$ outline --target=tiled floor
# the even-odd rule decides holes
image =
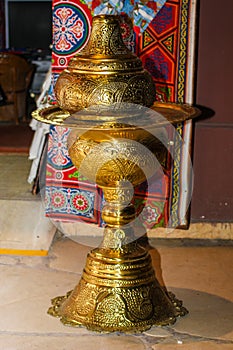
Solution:
[[[233,241],[220,242],[215,240],[203,241],[197,241],[158,239],[152,238],[150,242],[153,248],[150,250],[158,280],[183,301],[184,305],[189,311],[188,315],[180,319],[171,327],[153,327],[145,333],[133,335],[116,333],[110,334],[100,334],[88,331],[84,328],[65,327],[59,320],[48,315],[47,310],[50,305],[50,299],[59,295],[63,295],[77,284],[82,272],[88,251],[92,248],[83,242],[95,247],[97,241],[83,238],[75,241],[71,239],[57,234],[51,246],[48,256],[40,256],[0,255],[0,350],[93,350],[161,350],[227,350],[233,349],[233,280],[232,276],[233,268]],[[20,174],[14,169],[14,176],[15,180],[9,188],[0,180],[0,189],[4,189],[4,201],[9,197],[12,202],[18,199],[22,201],[30,197],[30,186],[25,182],[18,193]],[[22,157],[21,161],[26,169],[30,167]]]
[[[27,182],[27,177],[28,177],[31,164],[31,161],[28,160],[28,156],[25,154],[18,154],[0,153],[0,167],[1,171],[0,182],[0,199],[3,200],[5,199],[10,200],[29,200],[27,201],[35,200],[39,200],[41,196],[32,196],[31,191],[32,186]],[[5,185],[8,184],[8,186]]]
[[[231,246],[196,246],[188,247],[172,243],[168,244],[152,240],[152,245],[157,244],[156,248],[150,251],[152,256],[158,279],[163,280],[168,289],[176,294],[178,298],[182,299],[189,312],[187,316],[178,320],[174,326],[161,328],[155,327],[144,333],[135,335],[113,334],[99,334],[88,331],[84,328],[75,328],[64,326],[59,320],[48,315],[47,310],[50,305],[50,299],[59,295],[63,295],[77,284],[83,269],[89,247],[64,237],[60,237],[55,240],[47,257],[6,256],[0,256],[1,283],[0,296],[1,311],[0,324],[0,349],[9,350],[32,350],[36,349],[77,350],[96,349],[105,350],[138,350],[142,349],[149,350],[163,349],[168,350],[179,349],[222,350],[233,349],[233,289],[232,272],[233,250]]]
[[[0,227],[0,253],[7,251],[17,251],[28,250],[37,252],[41,255],[45,255],[51,244],[56,228],[44,214],[44,206],[40,195],[31,195],[32,185],[27,182],[31,165],[27,154],[12,154],[0,153]]]

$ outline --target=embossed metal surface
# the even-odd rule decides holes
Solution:
[[[137,108],[134,104],[125,104],[126,108],[127,105],[132,106],[134,114],[130,115],[130,111],[120,114],[118,110],[113,112],[114,105],[109,106],[104,115],[102,107],[94,109],[86,108],[88,109],[83,109],[73,114],[57,106],[53,106],[33,111],[32,114],[33,118],[42,122],[54,125],[62,125],[73,128],[84,129],[90,129],[90,127],[111,128],[112,122],[122,123],[126,123],[125,128],[128,128],[127,124],[129,124],[132,129],[134,121],[137,126],[148,128],[164,126],[169,123],[174,124],[187,120],[195,118],[199,116],[200,112],[197,108],[187,104],[168,103],[158,102],[154,102],[150,109],[142,109],[143,113],[143,119],[139,109],[138,114],[135,115]]]
[[[100,247],[91,251],[87,257],[86,265],[80,281],[73,291],[66,296],[55,298],[52,302],[52,307],[48,310],[49,314],[59,317],[64,324],[75,326],[82,325],[93,331],[106,332],[122,331],[127,332],[139,332],[144,331],[154,325],[166,325],[174,323],[177,317],[185,315],[187,311],[180,301],[170,297],[169,293],[159,285],[152,266],[150,255],[138,242],[132,222],[136,219],[136,212],[132,201],[135,186],[143,182],[156,171],[158,166],[156,154],[160,157],[165,156],[166,150],[155,137],[144,129],[139,128],[131,130],[129,126],[125,129],[116,124],[116,127],[94,129],[88,130],[79,136],[79,129],[75,127],[70,136],[69,154],[73,163],[81,173],[89,179],[96,182],[103,191],[105,199],[105,203],[102,209],[102,219],[106,222],[103,241]],[[150,150],[149,154],[144,151]]]
[[[108,105],[117,102],[121,102],[134,103],[150,107],[153,103],[155,99],[155,86],[151,76],[143,67],[140,59],[129,50],[124,44],[121,36],[118,16],[106,15],[101,15],[93,17],[92,30],[88,45],[79,53],[72,58],[68,66],[61,74],[56,82],[55,91],[56,100],[61,108],[71,112],[94,105]]]
[[[149,253],[135,245],[131,245],[127,252],[121,251],[121,255],[119,251],[95,249],[88,256],[86,266],[80,282],[74,290],[63,297],[53,298],[52,305],[48,312],[53,316],[60,317],[62,322],[67,325],[76,326],[85,325],[88,329],[101,332],[112,332],[116,331],[131,332],[141,332],[150,328],[153,324],[158,325],[166,325],[174,323],[177,317],[185,315],[187,311],[177,299],[160,286],[155,277]]]
[[[143,68],[140,60],[125,47],[122,41],[117,16],[106,16],[102,15],[93,19],[93,30],[87,48],[70,61],[70,65],[61,75],[56,84],[56,93],[58,105],[33,112],[33,117],[39,121],[73,128],[70,134],[68,144],[69,155],[77,169],[89,179],[95,182],[103,190],[105,201],[102,211],[102,219],[106,223],[102,244],[88,254],[85,268],[80,281],[73,291],[62,297],[54,298],[48,313],[61,319],[64,324],[75,326],[85,326],[91,330],[103,332],[123,331],[128,332],[140,332],[148,329],[153,325],[167,325],[175,322],[177,317],[185,315],[187,311],[178,300],[157,282],[149,253],[139,242],[136,229],[145,234],[145,228],[136,221],[137,216],[133,201],[134,187],[151,177],[165,157],[166,148],[149,130],[164,126],[169,123],[177,123],[197,116],[200,112],[192,106],[154,102],[155,88],[151,77]]]

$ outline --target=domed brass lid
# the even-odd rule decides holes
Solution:
[[[77,53],[71,60],[68,69],[77,72],[89,74],[89,73],[96,74],[110,74],[131,73],[136,74],[139,72],[143,71],[142,61],[126,47],[122,39],[120,23],[120,17],[111,15],[99,15],[94,17],[93,16],[92,32],[88,43],[84,49],[79,53]]]
[[[136,103],[148,107],[152,106],[155,100],[155,85],[151,76],[143,67],[141,60],[126,47],[123,41],[121,34],[120,17],[113,15],[101,15],[93,17],[92,30],[89,41],[85,49],[73,57],[70,61],[68,66],[60,75],[55,86],[55,94],[57,102],[60,108],[73,113],[85,108],[96,105],[111,105],[114,103]]]
[[[86,48],[72,58],[68,66],[60,75],[55,86],[57,105],[33,112],[32,117],[39,121],[55,125],[63,125],[69,127],[78,127],[82,129],[86,129],[106,123],[105,127],[112,128],[112,123],[120,123],[124,125],[128,123],[142,127],[157,127],[170,123],[174,124],[181,121],[194,118],[200,114],[198,110],[191,106],[172,103],[165,103],[155,102],[155,85],[151,76],[143,67],[141,60],[126,47],[121,36],[120,17],[113,15],[100,15],[93,17],[92,30],[90,38]],[[150,111],[144,109],[150,106]]]

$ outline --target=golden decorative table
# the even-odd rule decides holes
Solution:
[[[53,298],[49,314],[60,318],[63,323],[74,326],[85,326],[91,330],[103,332],[121,331],[126,332],[140,332],[148,329],[153,325],[166,325],[174,323],[177,317],[185,315],[187,311],[175,297],[159,284],[152,265],[150,254],[142,244],[140,238],[146,235],[146,230],[138,218],[133,202],[134,187],[148,180],[158,169],[167,151],[166,146],[160,136],[161,129],[169,125],[195,117],[199,114],[198,110],[188,105],[155,102],[155,87],[149,73],[143,69],[141,61],[125,47],[120,34],[119,16],[101,15],[93,18],[93,26],[91,36],[87,47],[73,58],[58,79],[55,89],[58,105],[33,112],[33,117],[37,120],[55,125],[61,125],[72,128],[68,142],[68,150],[72,161],[81,174],[97,184],[103,190],[105,201],[102,211],[102,217],[105,224],[103,241],[99,247],[94,249],[88,254],[86,264],[80,281],[74,290],[61,297]]]

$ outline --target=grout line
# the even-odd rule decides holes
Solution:
[[[75,328],[74,329],[74,333],[58,332],[47,332],[43,333],[37,332],[24,332],[18,331],[20,332],[14,331],[0,331],[0,337],[1,335],[14,336],[26,336],[24,337],[30,336],[47,337],[51,337],[49,336],[56,337],[68,337],[87,336],[93,336],[97,334],[79,334],[75,333],[75,329],[77,331],[79,327]],[[82,329],[84,329],[83,327]]]
[[[186,340],[193,340],[198,342],[202,341],[206,341],[213,342],[221,344],[233,344],[233,340],[220,338],[208,337],[195,335],[183,332],[178,332],[173,329],[170,327],[167,328],[167,329],[170,334],[171,332],[172,337],[174,337],[178,340],[180,339],[182,342],[182,338]]]
[[[59,338],[64,337],[71,337],[69,338],[79,337],[90,336],[88,337],[101,336],[109,337],[113,336],[131,336],[140,339],[145,346],[146,346],[147,350],[151,350],[153,345],[158,344],[164,345],[163,344],[166,340],[166,344],[185,344],[193,342],[210,342],[218,344],[228,345],[233,344],[233,340],[228,339],[205,337],[201,336],[197,336],[186,333],[182,333],[174,331],[170,328],[166,328],[171,335],[171,337],[157,337],[151,336],[144,334],[131,334],[117,332],[111,333],[101,333],[88,331],[85,327],[73,327],[74,331],[72,333],[62,332],[26,332],[18,331],[0,331],[0,336],[16,336],[27,337],[31,336],[40,337],[55,337]],[[76,331],[79,329],[85,330],[85,333],[81,334]],[[167,341],[169,339],[169,343]]]

